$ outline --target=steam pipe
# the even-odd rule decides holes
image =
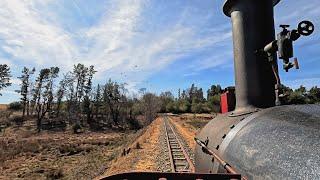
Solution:
[[[236,95],[236,107],[234,115],[239,115],[249,113],[258,108],[265,108],[275,106],[275,88],[276,80],[269,62],[268,57],[261,56],[256,54],[256,50],[263,48],[267,44],[275,40],[275,36],[273,6],[277,4],[280,0],[227,0],[224,5],[223,10],[227,16],[231,17],[233,33],[234,63],[235,73]],[[277,71],[278,68],[276,60],[276,54],[273,52],[271,56],[274,60],[272,62]]]

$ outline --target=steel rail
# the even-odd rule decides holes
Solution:
[[[163,117],[164,121],[165,129],[168,148],[170,158],[170,162],[171,166],[173,172],[194,172],[195,170],[193,163],[190,158],[185,149],[182,143],[179,139],[170,121],[169,119],[168,121],[168,117],[165,116]],[[182,169],[182,170],[177,167],[180,165],[185,165],[184,167],[188,169]],[[178,152],[182,154],[183,157],[181,157],[181,155],[173,155]],[[183,162],[179,164],[177,161]]]
[[[176,172],[175,169],[174,161],[173,160],[173,156],[169,140],[168,132],[166,123],[164,123],[166,137],[167,147],[168,145],[168,150],[170,161],[171,168],[172,172]]]

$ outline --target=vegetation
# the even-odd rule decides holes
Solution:
[[[23,111],[22,115],[24,118],[25,114],[25,113],[27,109],[27,115],[29,115],[29,107],[31,92],[30,93],[30,88],[32,85],[30,81],[31,75],[33,75],[35,71],[35,68],[33,68],[32,70],[28,69],[30,68],[24,67],[22,71],[22,75],[19,77],[18,77],[21,81],[21,89],[16,91],[16,92],[20,93],[21,97],[21,102]]]
[[[311,104],[320,103],[320,88],[319,88],[316,86],[312,87],[309,91],[303,86],[301,86],[297,89],[293,90],[291,88],[284,86],[282,87],[283,91],[283,97],[281,98],[282,102],[282,104],[288,105],[291,104]]]
[[[0,64],[0,96],[2,96],[1,91],[2,89],[7,87],[11,85],[10,80],[11,76],[10,71],[10,67],[9,69],[8,65],[4,64]]]
[[[212,85],[206,92],[205,98],[203,89],[198,87],[193,84],[188,89],[178,90],[178,97],[176,97],[169,91],[164,92],[159,95],[147,92],[145,88],[141,88],[139,96],[131,96],[127,89],[125,83],[119,83],[110,79],[104,84],[93,85],[93,81],[96,71],[93,66],[86,66],[80,63],[75,65],[71,71],[64,74],[59,79],[59,67],[52,67],[40,69],[38,75],[34,77],[36,73],[35,68],[24,67],[19,78],[21,81],[19,90],[15,91],[21,95],[20,102],[11,103],[8,107],[10,110],[17,111],[22,110],[22,119],[18,121],[22,123],[25,116],[34,118],[38,133],[43,129],[43,124],[53,126],[57,124],[64,128],[67,125],[72,128],[74,132],[82,132],[82,127],[89,127],[95,130],[101,130],[106,128],[110,128],[122,130],[127,129],[139,129],[144,124],[149,124],[159,113],[216,113],[220,112],[220,96],[224,89],[219,85]],[[295,104],[320,103],[320,90],[317,86],[313,87],[309,90],[302,86],[294,90],[286,86],[282,86],[281,100],[283,104]],[[0,90],[10,85],[10,68],[3,63],[0,67]],[[143,118],[144,123],[140,123]]]
[[[161,93],[160,95],[161,105],[161,112],[184,113],[216,113],[220,111],[220,95],[222,92],[221,86],[219,85],[212,85],[209,90],[208,88],[207,94],[207,98],[204,98],[204,96],[203,89],[197,87],[193,84],[192,83],[191,87],[185,90],[182,90],[182,94],[179,88],[178,93],[178,97],[176,100],[170,92]]]
[[[119,156],[123,149],[131,148],[130,156],[137,157],[138,152],[146,155],[148,161],[154,160],[153,156],[147,156],[155,153],[155,149],[145,147],[149,144],[158,142],[156,126],[147,130],[145,135],[137,141],[133,141],[146,130],[136,130],[151,123],[159,113],[192,113],[179,116],[187,119],[183,125],[191,129],[194,133],[211,119],[220,111],[220,98],[223,88],[219,85],[212,85],[207,91],[192,84],[188,89],[179,89],[177,98],[169,91],[163,92],[159,95],[148,92],[145,88],[141,88],[139,95],[131,95],[126,88],[126,84],[117,82],[111,79],[107,79],[105,84],[94,84],[95,67],[76,64],[71,71],[61,74],[59,67],[50,67],[41,69],[37,71],[33,68],[24,67],[19,78],[21,82],[17,91],[20,95],[20,101],[11,103],[0,110],[0,130],[2,137],[0,141],[0,164],[7,179],[26,178],[39,179],[43,178],[54,179],[58,178],[69,179],[91,179],[107,169],[112,173],[111,161]],[[316,86],[308,90],[302,86],[297,89],[293,90],[283,85],[281,98],[282,104],[297,104],[320,103],[320,89]],[[10,67],[1,64],[0,91],[10,85]],[[113,166],[120,167],[129,164],[124,156],[121,162]],[[213,113],[200,115],[196,113]],[[134,144],[130,148],[127,144]],[[194,142],[192,137],[189,142]],[[147,164],[144,158],[143,164]],[[103,133],[95,132],[96,131],[103,131]],[[154,121],[155,124],[161,121]]]
[[[21,82],[20,87],[16,92],[21,95],[20,102],[14,102],[9,105],[9,109],[13,111],[22,111],[22,118],[13,118],[22,120],[18,122],[23,123],[23,119],[34,119],[38,133],[44,129],[49,129],[46,126],[52,127],[56,125],[63,127],[67,125],[76,133],[82,132],[82,127],[89,127],[94,130],[99,130],[107,128],[124,129],[138,129],[142,127],[141,119],[148,124],[156,117],[158,111],[159,99],[155,94],[148,93],[142,94],[140,98],[130,96],[126,88],[126,84],[121,84],[110,79],[104,84],[98,84],[95,88],[93,85],[93,79],[96,72],[93,66],[86,66],[80,63],[75,65],[71,71],[64,74],[59,79],[59,67],[54,67],[44,68],[39,70],[38,75],[34,76],[36,72],[35,68],[24,67],[19,78]],[[1,65],[1,89],[10,85],[10,68],[6,65]]]
[[[18,111],[23,109],[23,107],[21,103],[19,102],[13,102],[9,104],[8,108],[9,110]]]

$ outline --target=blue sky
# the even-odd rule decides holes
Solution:
[[[14,92],[18,87],[19,82],[16,78],[24,66],[34,67],[38,70],[45,67],[59,66],[63,72],[69,71],[73,64],[80,62],[89,65],[94,65],[98,71],[94,84],[103,83],[109,78],[128,83],[127,89],[134,92],[143,87],[149,91],[158,93],[162,91],[170,90],[176,93],[178,88],[188,88],[192,82],[206,90],[212,84],[220,84],[224,86],[234,85],[232,39],[230,19],[222,14],[223,0],[99,0],[0,0],[0,63],[6,63],[10,65],[14,79],[12,80],[13,86],[2,91],[3,95],[0,99],[0,103],[7,103],[18,99],[19,95]],[[301,69],[285,73],[281,71],[282,82],[296,89],[301,84],[309,87],[320,84],[320,55],[319,51],[320,41],[319,29],[320,25],[320,0],[297,0],[293,1],[283,0],[275,8],[275,20],[278,33],[278,24],[290,24],[293,28],[302,20],[310,20],[314,22],[316,29],[313,35],[309,37],[303,37],[295,43],[295,55],[299,60]]]

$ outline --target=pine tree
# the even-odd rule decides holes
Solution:
[[[90,123],[90,121],[92,118],[92,112],[91,101],[90,96],[92,88],[92,81],[93,75],[97,72],[94,70],[94,66],[90,66],[88,71],[87,72],[86,76],[85,74],[85,79],[86,81],[84,87],[84,91],[85,93],[83,103],[83,111],[86,113],[87,117],[87,123]]]
[[[20,98],[22,102],[23,108],[23,113],[22,115],[24,118],[26,110],[27,110],[27,115],[29,115],[29,109],[30,97],[29,99],[30,92],[30,88],[31,84],[30,80],[30,76],[34,74],[35,70],[35,68],[31,69],[33,70],[28,69],[30,68],[24,67],[22,71],[22,75],[19,77],[18,77],[21,81],[21,86],[20,90],[15,91],[21,94],[19,95],[23,96]]]
[[[0,91],[4,88],[5,88],[11,85],[10,80],[11,76],[10,67],[9,69],[8,65],[4,64],[0,64]],[[2,96],[1,92],[0,95],[1,96]]]
[[[41,129],[42,124],[42,120],[45,116],[47,112],[51,110],[51,108],[53,100],[53,85],[54,79],[58,77],[59,69],[58,67],[51,67],[50,69],[46,68],[41,70],[38,77],[36,81],[37,84],[36,84],[34,97],[36,100],[37,123],[37,125],[38,132],[40,132],[42,128]]]
[[[95,114],[97,118],[98,117],[99,111],[101,104],[101,89],[99,84],[98,84],[94,99]]]

